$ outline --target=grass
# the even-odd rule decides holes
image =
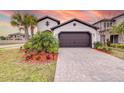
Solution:
[[[54,80],[55,71],[56,63],[57,62],[53,62],[46,64],[30,64],[22,62],[22,55],[23,55],[21,51],[20,53],[18,49],[0,49],[0,81],[3,82],[50,82]]]
[[[2,50],[4,49],[0,48],[0,52],[4,51]]]
[[[124,60],[124,49],[118,49],[112,48],[112,55],[122,59]]]

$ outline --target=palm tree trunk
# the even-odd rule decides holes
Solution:
[[[29,28],[25,27],[25,36],[26,40],[29,40],[29,36],[28,29]]]
[[[34,27],[31,27],[31,35],[33,38],[34,32]]]

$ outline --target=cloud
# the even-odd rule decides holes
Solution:
[[[89,21],[92,19],[87,15],[86,11],[83,11],[83,12],[80,10],[36,10],[38,11],[33,11],[33,13],[35,13],[39,15],[40,17],[40,15],[43,16],[48,15],[53,17],[57,19],[61,19],[59,20],[64,21],[74,18],[77,18],[81,19],[85,21]]]
[[[119,14],[124,13],[124,10],[95,10],[91,11],[91,12],[97,16],[95,17],[106,18],[110,18]]]
[[[0,10],[0,14],[2,14],[9,17],[15,12],[11,10]]]
[[[0,10],[0,36],[1,34],[1,30],[3,34],[4,33],[17,32],[18,30],[18,29],[13,27],[10,25],[10,21],[11,15],[12,15],[16,12],[25,13],[33,14],[37,16],[39,18],[47,15],[50,16],[51,16],[61,21],[62,22],[66,21],[73,18],[78,18],[84,21],[91,23],[95,22],[103,18],[109,18],[117,15],[121,13],[124,13],[124,10]]]
[[[9,34],[10,33],[12,33],[19,32],[18,28],[14,27],[13,28],[9,22],[1,21],[0,22],[0,36],[3,35],[5,36]]]
[[[13,12],[27,13],[36,15],[38,18],[48,15],[53,17],[57,19],[63,21],[61,22],[74,18],[78,18],[84,21],[89,22],[93,22],[103,18],[108,18],[116,15],[120,13],[123,13],[124,11],[124,10],[119,10],[121,11],[117,10],[0,10],[0,14],[2,14],[9,18],[10,18],[11,15],[15,13]]]
[[[124,13],[124,10],[118,11],[120,10],[32,10],[34,11],[30,11],[34,14],[38,14],[38,17],[41,17],[47,15],[51,16],[62,21],[62,22],[73,18],[78,18],[84,21],[89,22],[93,22],[99,20],[103,18],[108,18],[112,17],[121,13]]]
[[[93,21],[94,18],[95,20],[98,19],[107,17],[111,17],[116,15],[120,13],[124,13],[124,10],[119,10],[121,11],[117,10],[0,10],[0,14],[5,15],[3,16],[11,17],[11,15],[18,11],[19,12],[33,14],[38,16],[39,18],[43,16],[48,15],[54,17],[63,21],[65,21],[72,18],[79,18],[85,21]]]

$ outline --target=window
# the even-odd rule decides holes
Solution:
[[[46,25],[47,26],[49,26],[49,22],[47,20]]]
[[[111,35],[110,38],[110,42],[113,43],[118,43],[118,35]]]
[[[112,22],[110,22],[110,26],[112,26]]]
[[[100,35],[101,38],[100,39],[101,42],[104,43],[105,43],[105,35]]]
[[[107,22],[107,27],[109,27],[109,22]]]
[[[76,23],[73,23],[73,26],[76,26]]]
[[[104,22],[104,28],[106,28],[106,22]]]

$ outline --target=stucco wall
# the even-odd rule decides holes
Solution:
[[[119,35],[118,39],[118,43],[124,43],[124,35]]]
[[[48,18],[47,18],[43,20],[38,23],[37,28],[38,31],[51,30],[50,28],[54,27],[55,26],[59,24],[57,22],[52,20]],[[46,25],[47,20],[49,22],[49,26]]]
[[[86,25],[80,23],[76,21],[72,21],[74,22],[69,23],[58,28],[54,29],[54,35],[58,40],[58,36],[60,32],[87,32],[91,33],[92,39],[92,47],[94,47],[94,43],[100,40],[99,35],[99,33],[93,28]],[[73,23],[76,23],[76,26],[73,26]]]
[[[123,22],[124,20],[124,16],[119,16],[121,17],[115,18],[116,22],[115,20],[115,25],[117,25]]]

